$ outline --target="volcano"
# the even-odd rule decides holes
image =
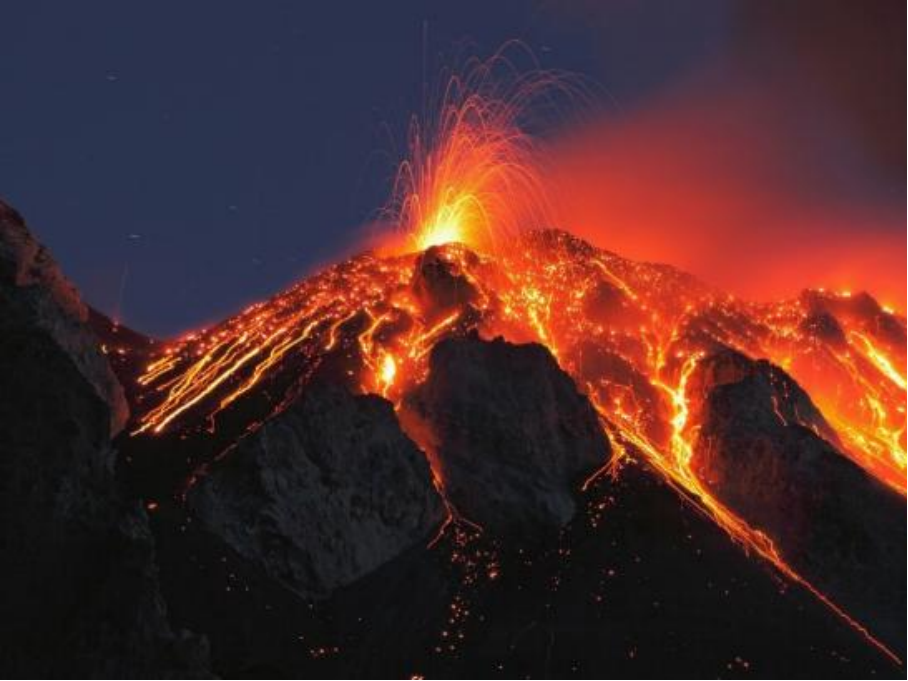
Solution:
[[[725,294],[670,266],[632,261],[554,229],[515,231],[504,249],[452,242],[372,250],[332,266],[210,328],[170,340],[148,338],[87,307],[13,208],[0,208],[0,336],[4,534],[4,670],[28,674],[348,677],[451,676],[677,676],[902,676],[905,650],[905,318],[861,293],[808,290],[792,300],[754,304]]]

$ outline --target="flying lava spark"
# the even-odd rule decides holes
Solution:
[[[671,266],[631,261],[555,229],[536,144],[520,127],[519,116],[555,79],[550,75],[515,78],[505,87],[493,84],[491,63],[479,63],[463,78],[451,78],[430,124],[411,130],[409,158],[402,163],[385,216],[400,228],[381,247],[331,267],[213,327],[152,347],[136,389],[140,408],[132,428],[133,438],[217,432],[227,411],[241,409],[253,416],[249,430],[280,409],[318,372],[329,368],[360,392],[383,395],[402,411],[404,397],[427,376],[429,352],[440,339],[471,333],[545,345],[591,400],[616,451],[607,471],[618,474],[625,460],[642,461],[715,522],[743,549],[769,562],[787,579],[802,585],[887,655],[899,659],[868,630],[791,565],[785,551],[767,529],[752,525],[719,499],[698,462],[698,406],[691,387],[703,358],[724,348],[773,363],[803,386],[823,415],[826,424],[779,412],[780,421],[798,423],[841,446],[841,451],[869,475],[904,497],[906,493],[906,378],[905,317],[880,307],[868,293],[814,290],[774,303],[754,303],[722,293]],[[431,435],[414,428],[408,433],[431,458]],[[439,489],[444,493],[444,474],[435,468]]]

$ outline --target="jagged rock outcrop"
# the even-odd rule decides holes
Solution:
[[[102,352],[97,338],[88,326],[89,312],[75,288],[65,277],[45,247],[33,239],[20,215],[11,207],[0,201],[0,283],[3,287],[3,307],[15,312],[22,321],[41,329],[68,355],[83,378],[109,407],[112,434],[118,433],[126,423],[129,413],[122,389]]]
[[[18,214],[0,203],[0,537],[0,600],[3,604],[0,657],[5,674],[33,676],[125,676],[196,675],[205,673],[205,643],[189,634],[173,634],[159,589],[153,542],[146,515],[138,503],[128,500],[115,479],[111,430],[121,426],[126,416],[122,392],[85,322],[87,311],[45,250],[33,240]]]
[[[475,335],[466,338],[443,340],[431,351],[429,378],[405,399],[405,420],[426,436],[449,499],[463,515],[495,533],[529,535],[564,525],[575,513],[573,494],[585,475],[606,463],[610,449],[591,403],[579,393],[573,381],[558,366],[548,349],[536,344],[514,345],[499,338],[487,343]]]
[[[764,360],[755,361],[730,350],[703,359],[690,379],[691,420],[701,425],[692,463],[699,476],[718,498],[753,525],[767,531],[791,565],[862,621],[873,622],[877,631],[894,644],[904,637],[904,537],[906,530],[904,501],[842,454],[834,432],[807,395],[784,371]]]
[[[715,404],[709,399],[717,390],[740,391],[739,397],[745,398],[739,406],[747,408],[748,424],[752,431],[772,432],[779,426],[799,426],[810,431],[835,446],[840,446],[838,436],[808,395],[785,371],[764,359],[754,360],[738,352],[724,348],[699,362],[688,383],[688,391],[692,399],[694,410]],[[714,409],[709,415],[717,415]]]
[[[445,518],[445,507],[433,484],[429,466],[423,454],[401,430],[390,403],[376,395],[355,396],[340,387],[318,384],[308,387],[303,395],[219,460],[192,489],[187,502],[199,521],[245,559],[262,567],[268,575],[305,597],[319,598],[369,572],[409,548],[428,539]]]
[[[457,260],[451,257],[453,253],[459,253],[467,263],[475,264],[479,259],[471,251],[448,248],[433,247],[428,249],[419,257],[411,286],[416,297],[421,303],[424,310],[431,311],[433,317],[443,316],[455,308],[464,308],[475,300],[478,295],[477,289],[462,270]]]
[[[607,386],[619,396],[626,392],[631,393],[636,403],[643,406],[639,426],[653,442],[666,442],[671,434],[669,426],[671,415],[664,394],[641,372],[629,361],[620,354],[593,341],[578,344],[563,357],[575,367],[578,376],[582,376],[583,380],[603,386]],[[603,394],[609,395],[607,389]]]

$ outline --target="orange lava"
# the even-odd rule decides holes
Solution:
[[[451,243],[464,243],[485,254],[509,247],[512,239],[524,230],[553,226],[554,216],[546,185],[545,165],[537,141],[522,129],[522,118],[531,110],[557,109],[560,99],[581,100],[584,90],[571,76],[553,71],[520,71],[509,58],[512,52],[528,53],[519,42],[508,43],[488,60],[469,59],[460,72],[443,81],[446,86],[426,104],[432,114],[423,120],[412,119],[409,134],[409,156],[400,164],[389,203],[382,212],[387,222],[397,226],[397,237],[389,240],[394,250],[422,251],[429,247]]]

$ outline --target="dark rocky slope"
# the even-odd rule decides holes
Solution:
[[[665,676],[734,678],[748,676],[899,677],[900,670],[802,588],[789,585],[764,564],[745,555],[725,534],[646,469],[630,463],[615,481],[605,475],[577,500],[578,512],[558,537],[548,537],[528,548],[519,541],[504,545],[488,535],[449,533],[432,547],[416,546],[323,601],[313,603],[266,577],[261,570],[185,519],[154,515],[164,588],[175,617],[184,626],[206,632],[212,640],[212,667],[225,677],[255,674],[283,677],[396,678],[420,675],[443,678],[600,677],[604,670],[616,677],[656,678]]]
[[[784,371],[764,360],[757,362],[731,350],[713,355],[701,362],[691,380],[694,409],[692,417],[700,426],[693,464],[701,478],[723,502],[752,524],[768,532],[789,562],[813,583],[860,620],[875,623],[877,632],[893,647],[905,648],[905,538],[907,531],[903,498],[874,479],[840,452],[835,434],[807,395]]]
[[[628,463],[616,480],[604,475],[581,495],[576,484],[551,479],[545,493],[570,499],[574,518],[558,533],[539,525],[529,537],[493,523],[480,534],[465,526],[452,526],[436,544],[419,544],[322,600],[310,601],[266,574],[257,561],[242,555],[176,508],[154,515],[165,591],[180,622],[211,636],[214,669],[225,675],[264,674],[283,676],[369,677],[568,676],[664,676],[667,668],[683,676],[773,676],[793,673],[842,677],[858,674],[894,675],[898,669],[804,589],[787,584],[766,565],[745,555],[725,534],[643,466]],[[589,405],[571,384],[564,390],[526,389],[527,376],[553,376],[551,357],[538,348],[472,338],[451,342],[455,357],[495,353],[498,366],[520,367],[521,371],[493,371],[496,392],[516,396],[477,423],[520,444],[528,432],[548,443],[564,436],[558,419],[526,421],[523,413],[585,413]],[[482,450],[491,461],[458,472],[465,484],[469,479],[511,507],[503,512],[538,519],[535,503],[540,491],[521,497],[512,485],[496,489],[484,480],[486,466],[497,466],[505,481],[526,464],[527,458],[502,456],[502,448]],[[445,375],[452,394],[473,394],[466,388],[492,380],[455,371]],[[602,455],[601,441],[592,449]]]
[[[20,215],[0,200],[0,283],[3,287],[4,322],[9,334],[24,337],[28,334],[40,335],[66,355],[81,378],[105,405],[109,413],[110,434],[114,435],[122,429],[129,415],[129,409],[121,387],[100,347],[98,340],[88,327],[89,309],[82,302],[76,289],[64,276],[46,248],[32,237]],[[3,357],[8,361],[13,358],[8,354]],[[27,393],[21,396],[23,400],[30,397]]]
[[[135,676],[205,673],[205,642],[171,630],[159,588],[153,541],[143,509],[123,494],[112,473],[115,454],[110,441],[111,432],[121,428],[127,416],[126,402],[96,339],[86,326],[87,310],[45,250],[32,239],[17,213],[0,203],[0,513],[0,600],[3,604],[0,657],[5,675],[46,676]]]
[[[429,378],[406,398],[403,412],[408,426],[424,434],[422,439],[437,465],[447,496],[461,513],[495,535],[512,533],[530,536],[563,526],[574,516],[575,508],[572,492],[586,476],[607,463],[610,450],[594,409],[585,396],[579,394],[573,381],[558,366],[550,352],[540,344],[512,345],[499,338],[488,343],[475,336],[442,341],[431,350]]]

